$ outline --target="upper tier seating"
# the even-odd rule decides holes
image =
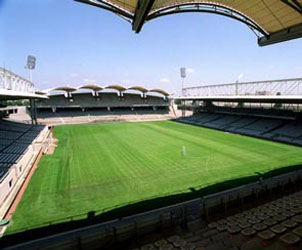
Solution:
[[[277,118],[291,118],[295,115],[292,110],[281,109],[277,109],[265,108],[264,107],[260,108],[259,106],[254,106],[241,108],[237,107],[229,107],[215,106],[211,108],[207,108],[203,110],[203,107],[201,107],[201,110],[205,111],[221,113],[225,114],[246,115],[258,117]]]
[[[155,96],[148,96],[145,100],[138,94],[124,93],[123,97],[119,97],[116,93],[108,93],[104,92],[99,94],[99,96],[94,96],[90,93],[79,93],[73,94],[71,99],[66,98],[63,94],[59,95],[51,95],[49,99],[45,100],[38,101],[38,108],[53,107],[79,107],[83,108],[88,107],[124,107],[147,106],[166,106],[170,104],[163,97]]]

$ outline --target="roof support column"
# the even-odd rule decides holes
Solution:
[[[37,114],[36,103],[35,99],[31,98],[30,101],[30,112],[31,120],[32,124],[37,124]]]
[[[137,5],[134,16],[133,20],[132,29],[137,33],[139,33],[143,25],[148,14],[152,7],[155,0],[138,0]]]
[[[119,95],[118,93],[120,101],[124,100],[124,98],[123,91],[118,91]]]

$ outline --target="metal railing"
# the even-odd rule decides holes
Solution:
[[[302,95],[302,78],[294,78],[290,79],[267,80],[263,81],[243,82],[221,84],[207,85],[203,86],[189,87],[185,88],[184,90],[187,96],[224,96],[228,95],[232,96],[245,95],[278,95],[276,94],[285,95]]]

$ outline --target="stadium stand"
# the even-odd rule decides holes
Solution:
[[[201,111],[208,112],[214,112],[224,114],[232,114],[237,116],[240,115],[247,115],[247,114],[251,117],[257,117],[276,118],[293,119],[295,118],[292,110],[282,109],[275,109],[270,107],[272,106],[269,105],[265,107],[259,108],[259,105],[254,104],[249,107],[243,108],[237,107],[217,106],[213,106],[208,108],[204,108],[202,107],[198,109]]]
[[[5,200],[10,193],[16,183],[18,179],[23,173],[27,167],[27,164],[34,154],[35,148],[33,142],[38,139],[42,132],[45,128],[45,126],[39,125],[33,125],[15,122],[7,120],[0,119],[0,186],[1,190],[0,197],[0,205],[2,206]]]
[[[297,122],[292,122],[292,123],[284,125],[284,126],[280,128],[275,130],[274,132],[279,135],[284,136],[290,137],[297,138],[301,136],[302,136],[302,124],[301,124]]]
[[[189,250],[200,249],[214,250],[223,249],[238,249],[242,250],[263,249],[302,249],[302,243],[301,239],[302,235],[302,191],[300,191],[262,204],[243,211],[236,212],[230,215],[224,215],[217,219],[212,221],[207,224],[203,221],[197,220],[189,224],[187,229],[178,229],[164,237],[152,242],[145,244],[140,247],[132,250],[159,249],[185,249]]]
[[[39,103],[38,108],[42,109],[43,108],[61,108],[76,107],[83,108],[88,107],[93,108],[122,107],[145,106],[159,105],[157,106],[167,106],[167,100],[162,97],[150,96],[145,97],[147,98],[143,98],[138,94],[133,94],[127,93],[122,96],[119,96],[115,93],[110,93],[102,92],[99,96],[94,96],[90,93],[77,93],[72,95],[72,98],[66,98],[64,94],[58,95],[51,95],[49,99],[45,100],[41,100]]]
[[[219,108],[219,113],[205,112],[198,112],[191,116],[178,118],[177,121],[206,127],[216,129],[262,138],[298,145],[302,145],[301,135],[302,137],[302,125],[298,118],[298,121],[288,112],[286,117],[283,112],[279,111],[280,117],[277,116],[277,112],[264,110],[260,115],[260,110],[251,116],[250,113],[251,111],[244,113],[241,111],[237,114],[234,108],[228,115],[226,109],[221,113]],[[274,113],[274,115],[270,117],[269,113]]]
[[[99,121],[122,120],[141,120],[168,119],[174,116],[170,109],[170,102],[168,98],[164,96],[146,95],[131,93],[123,93],[123,95],[119,95],[114,92],[99,92],[97,96],[92,93],[73,93],[67,97],[63,94],[50,95],[48,99],[39,101],[37,105],[39,122],[44,124],[87,123]]]

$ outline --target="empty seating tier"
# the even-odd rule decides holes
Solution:
[[[132,250],[159,249],[169,249],[174,250],[178,249],[195,250],[248,250],[269,249],[284,250],[291,249],[295,250],[302,249],[302,192],[300,191],[276,200],[252,208],[248,210],[244,210],[234,214],[226,216],[222,216],[217,220],[211,221],[207,223],[201,220],[190,222],[187,229],[176,229],[164,237],[132,249]]]
[[[40,133],[44,127],[44,126],[19,123],[0,119],[0,181],[4,177],[9,170],[11,166],[17,162],[20,157],[24,154],[29,146],[35,139]]]
[[[186,123],[198,125],[211,128],[216,129],[252,136],[273,140],[281,142],[289,143],[298,145],[302,145],[302,122],[286,119],[269,118],[259,117],[251,117],[247,114],[246,116],[241,114],[237,116],[233,114],[216,114],[204,112],[202,113],[198,113],[191,116],[179,118],[178,121]]]

